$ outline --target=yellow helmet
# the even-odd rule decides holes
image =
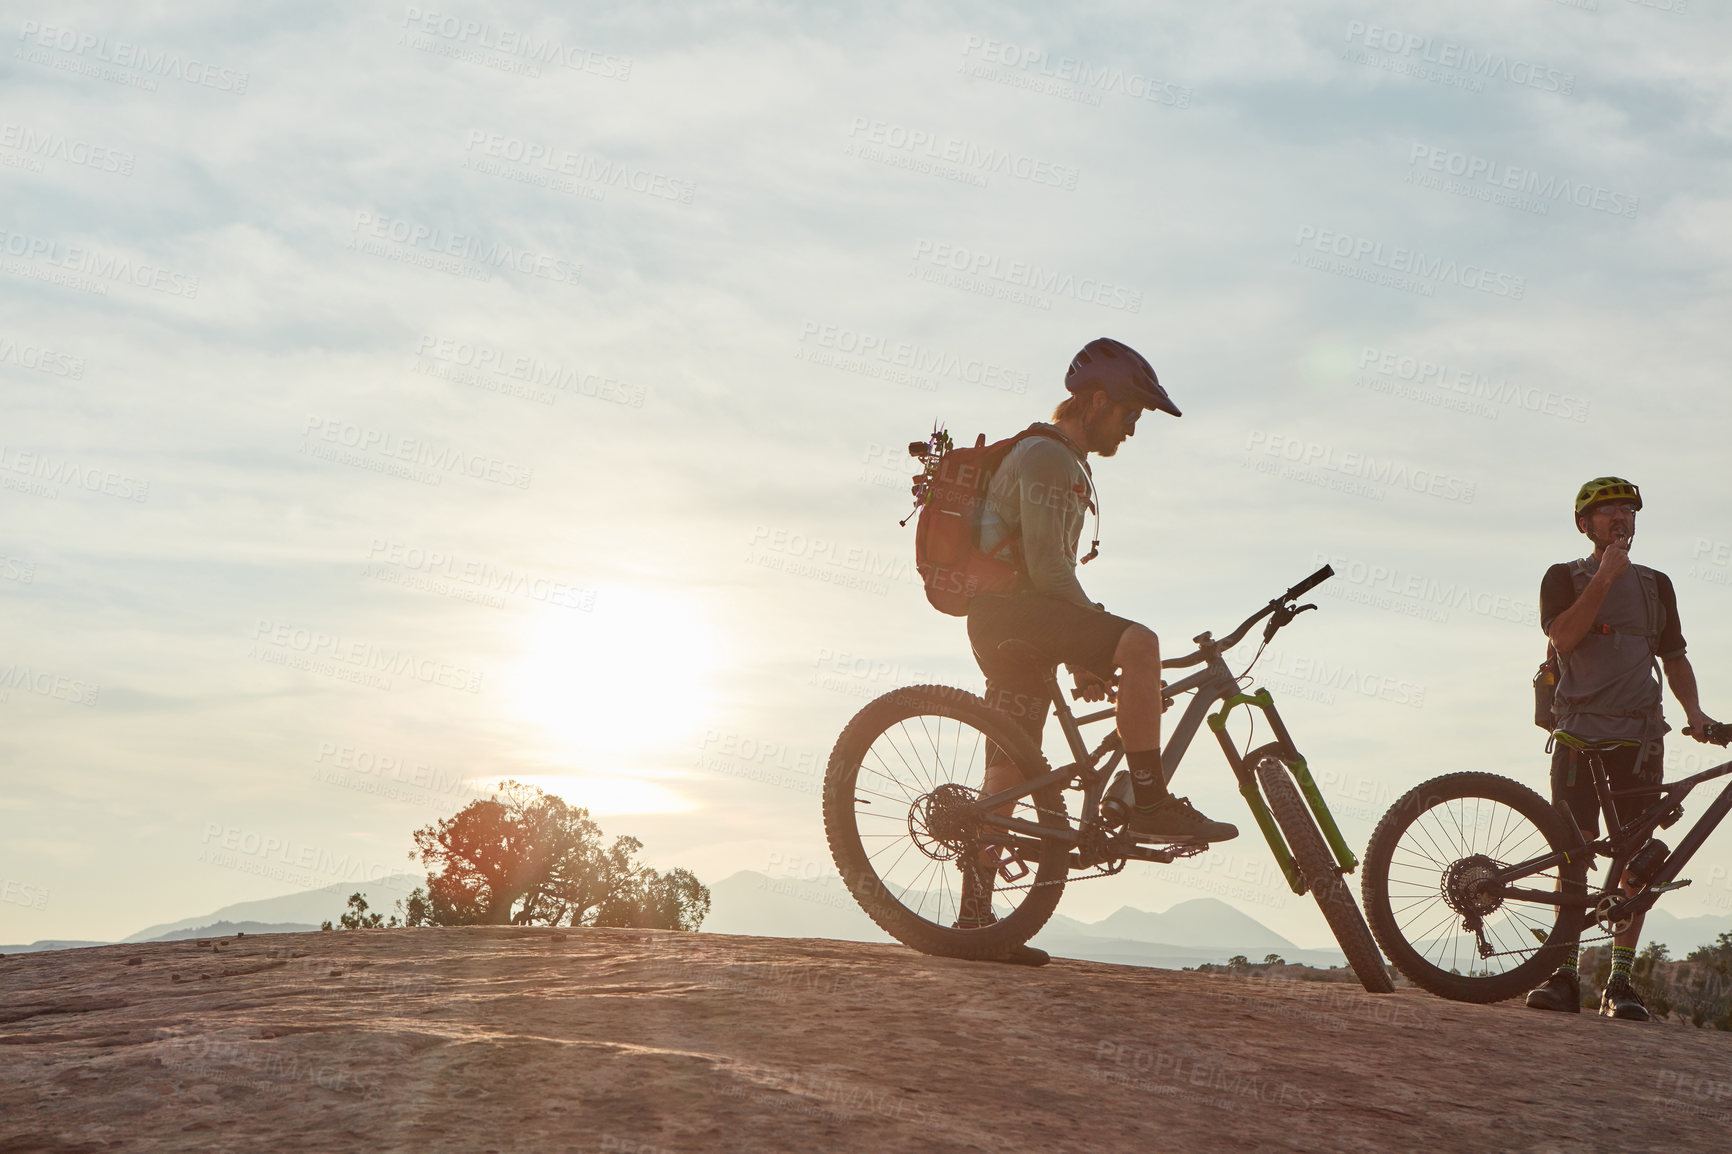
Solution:
[[[1638,510],[1642,507],[1642,501],[1638,487],[1625,479],[1613,476],[1601,476],[1582,485],[1576,496],[1574,505],[1575,513],[1578,517],[1597,504],[1608,501],[1632,501]]]

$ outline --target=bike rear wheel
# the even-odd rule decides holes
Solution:
[[[1446,998],[1485,1004],[1517,996],[1538,984],[1561,960],[1580,932],[1581,909],[1488,894],[1481,888],[1489,873],[1514,863],[1572,850],[1577,839],[1560,814],[1537,793],[1518,782],[1492,774],[1467,772],[1442,776],[1412,789],[1397,801],[1379,823],[1368,846],[1362,885],[1365,904],[1375,936],[1398,969],[1418,986]],[[1585,855],[1571,853],[1569,860],[1514,883],[1529,890],[1561,889],[1566,895],[1584,895]],[[1493,956],[1481,957],[1479,938],[1465,923],[1477,917]]]
[[[827,766],[824,797],[825,831],[838,872],[862,908],[881,928],[906,945],[929,954],[976,959],[998,957],[1033,936],[1047,922],[1060,898],[1069,866],[1070,846],[1057,838],[1009,835],[983,828],[969,812],[985,786],[985,770],[993,745],[1002,749],[1027,779],[1049,771],[1045,759],[1027,734],[975,695],[944,686],[917,686],[894,691],[869,703],[851,720],[838,739]],[[1010,816],[1062,833],[1070,828],[1060,788],[1054,784],[1018,801]],[[1001,863],[997,870],[983,863],[991,858]]]
[[[1369,993],[1391,993],[1394,988],[1383,958],[1341,870],[1282,759],[1277,745],[1267,745],[1248,755],[1266,801],[1292,853],[1306,887],[1311,892],[1355,974]]]

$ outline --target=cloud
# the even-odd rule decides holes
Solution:
[[[1530,599],[1546,564],[1582,550],[1561,511],[1583,476],[1620,471],[1645,486],[1643,558],[1675,575],[1693,650],[1707,657],[1727,637],[1714,543],[1732,540],[1714,487],[1726,349],[1725,21],[1604,0],[1597,6],[1479,4],[1444,15],[1417,5],[982,7],[633,6],[579,15],[526,3],[468,7],[308,5],[47,8],[14,21],[4,161],[0,583],[6,661],[101,686],[95,705],[12,689],[0,766],[36,837],[91,849],[52,857],[0,849],[0,871],[52,889],[46,910],[0,907],[0,937],[99,936],[265,892],[271,880],[198,862],[206,824],[258,828],[393,860],[444,798],[368,793],[314,778],[323,745],[351,746],[477,778],[520,773],[610,781],[631,767],[668,812],[619,815],[662,865],[819,836],[816,797],[677,733],[637,760],[568,751],[511,696],[536,647],[577,619],[621,627],[609,589],[671,599],[728,642],[714,676],[655,702],[664,715],[823,755],[852,711],[905,675],[975,684],[961,624],[932,614],[913,580],[903,446],[941,420],[961,436],[1005,434],[1049,413],[1073,349],[1107,333],[1146,351],[1188,415],[1147,422],[1122,455],[1101,465],[1103,556],[1081,575],[1090,592],[1174,639],[1230,624],[1331,555],[1506,599]],[[1544,783],[1521,697],[1541,646],[1537,628],[1458,606],[1441,623],[1345,578],[1274,665],[1315,655],[1427,688],[1417,711],[1360,694],[1296,696],[1290,718],[1313,760],[1406,784],[1469,764]],[[1233,808],[1230,779],[1198,748],[1183,769],[1199,805]],[[680,637],[642,627],[645,660],[680,669]],[[277,625],[337,640],[315,650],[268,642]],[[1318,938],[1297,902],[1280,932]],[[829,669],[842,653],[867,659],[865,677]]]

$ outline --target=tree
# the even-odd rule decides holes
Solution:
[[[1284,960],[1279,954],[1271,953],[1266,955],[1263,960],[1263,964],[1268,965],[1286,965]]]
[[[429,872],[427,889],[417,888],[407,899],[405,922],[409,925],[517,924],[634,926],[696,930],[709,909],[710,893],[688,870],[674,869],[664,876],[635,860],[642,842],[622,835],[605,847],[602,832],[585,809],[516,781],[505,781],[494,797],[474,801],[452,816],[414,831],[415,852]]]
[[[348,930],[379,928],[394,928],[400,923],[394,914],[387,924],[382,915],[376,912],[368,914],[369,905],[361,892],[355,892],[348,899],[348,912],[342,914],[339,920],[343,929]],[[328,920],[321,923],[321,930],[328,931],[333,929],[332,923]]]
[[[1660,1019],[1666,1019],[1674,1006],[1666,979],[1666,971],[1669,961],[1669,949],[1664,943],[1650,942],[1635,959],[1632,968],[1632,985],[1649,1009]]]
[[[623,886],[603,904],[592,924],[598,926],[696,930],[709,911],[711,900],[709,890],[688,870],[676,868],[663,875],[647,868],[629,885]]]
[[[1248,967],[1250,963],[1248,959],[1245,955],[1235,955],[1230,958],[1226,964],[1230,971],[1237,971]]]

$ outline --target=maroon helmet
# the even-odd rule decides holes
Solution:
[[[1088,342],[1073,358],[1066,375],[1066,388],[1074,395],[1092,388],[1102,388],[1114,401],[1134,403],[1146,409],[1157,409],[1177,417],[1182,415],[1159,382],[1154,370],[1138,352],[1121,342],[1105,337]]]

